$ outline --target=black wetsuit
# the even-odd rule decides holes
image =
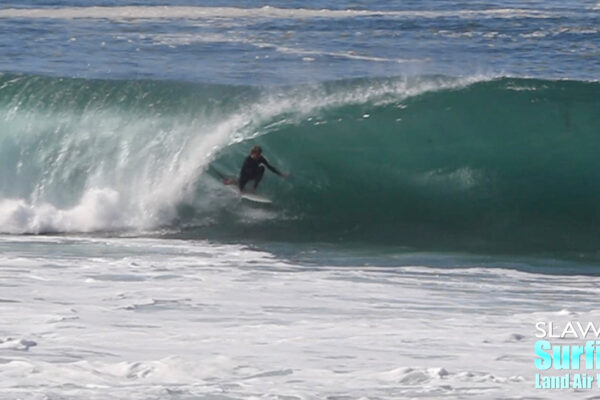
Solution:
[[[245,160],[240,172],[239,181],[238,181],[240,190],[243,190],[245,186],[249,181],[254,180],[254,188],[256,189],[263,176],[265,169],[261,164],[263,164],[273,172],[281,176],[281,173],[267,162],[267,160],[262,156],[256,159],[249,155]]]

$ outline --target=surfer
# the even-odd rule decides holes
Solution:
[[[240,191],[244,191],[244,188],[249,181],[254,181],[253,188],[255,192],[263,176],[265,170],[264,166],[281,177],[286,178],[289,174],[280,172],[268,163],[266,159],[262,155],[262,148],[259,146],[255,146],[251,148],[250,155],[245,160],[241,169],[238,183]]]

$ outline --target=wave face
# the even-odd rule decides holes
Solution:
[[[390,244],[429,249],[492,251],[569,251],[593,255],[600,247],[600,191],[598,150],[600,142],[600,83],[503,78],[490,80],[435,77],[353,80],[273,89],[144,81],[94,81],[6,75],[0,77],[0,226],[8,233],[79,232],[169,228],[192,236],[238,239],[345,241]],[[235,176],[250,146],[260,144],[270,162],[293,175],[286,181],[268,173],[260,190],[275,201],[268,207],[243,202],[217,181],[214,169]]]

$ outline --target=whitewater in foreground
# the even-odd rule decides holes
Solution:
[[[496,268],[459,269],[412,267],[304,265],[240,245],[226,245],[207,242],[135,238],[5,237],[1,237],[0,276],[2,288],[0,298],[0,390],[3,399],[278,399],[519,398],[536,398],[541,394],[534,387],[533,347],[536,321],[594,320],[600,316],[595,304],[598,278],[553,276]],[[565,398],[561,391],[543,393],[543,398]],[[590,394],[569,391],[569,398],[585,398]]]

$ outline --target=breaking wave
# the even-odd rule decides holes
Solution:
[[[600,248],[600,188],[597,149],[600,144],[600,83],[506,78],[501,79],[430,77],[348,80],[290,87],[265,88],[150,81],[101,81],[4,74],[0,78],[0,229],[7,233],[85,232],[126,230],[143,231],[164,228],[194,236],[238,239],[346,241],[365,241],[433,249],[530,251],[555,250],[594,253]],[[261,144],[270,162],[293,175],[286,180],[267,175],[260,190],[275,201],[270,207],[246,203],[221,184],[215,171],[235,176],[250,145]]]

